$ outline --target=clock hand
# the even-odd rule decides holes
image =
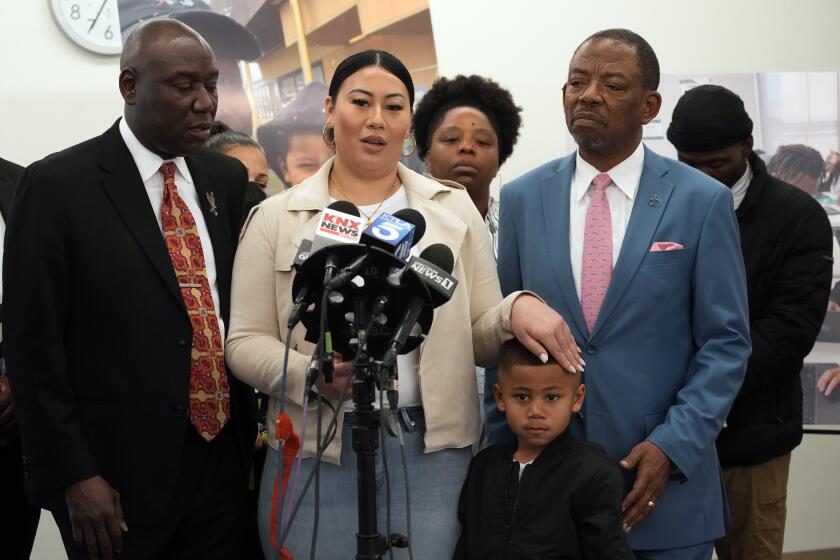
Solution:
[[[89,29],[87,33],[89,34],[92,31],[96,24],[108,0],[103,0],[102,4],[99,9],[95,18],[92,20],[88,20],[92,22]]]

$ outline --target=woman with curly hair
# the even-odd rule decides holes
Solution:
[[[425,160],[429,174],[438,179],[454,181],[463,185],[490,229],[495,253],[498,216],[498,206],[490,194],[490,183],[497,174],[500,166],[511,154],[518,137],[521,123],[520,108],[514,102],[510,92],[491,80],[477,75],[467,76],[460,75],[452,79],[440,78],[418,104],[413,119],[413,125],[419,156]]]

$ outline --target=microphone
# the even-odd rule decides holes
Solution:
[[[398,355],[401,354],[406,342],[423,310],[428,307],[435,308],[448,301],[459,283],[451,274],[454,267],[454,257],[450,249],[442,244],[433,244],[426,248],[419,257],[413,257],[399,278],[399,286],[412,291],[407,308],[400,322],[394,331],[383,358],[383,365],[387,368],[393,368]]]
[[[359,210],[355,205],[347,201],[340,200],[332,203],[321,214],[312,245],[311,252],[313,253],[337,244],[358,244],[362,233],[362,223]],[[338,256],[332,253],[328,253],[325,265],[324,284],[338,271]]]
[[[437,307],[450,300],[459,281],[450,274],[454,267],[454,257],[451,251],[446,245],[438,243],[428,246],[419,257],[411,257],[401,276],[410,272],[429,289],[432,307]]]
[[[424,235],[426,227],[424,217],[417,211],[409,208],[398,211],[393,215],[383,213],[377,217],[362,234],[360,240],[361,244],[369,248],[381,249],[394,255],[402,261],[407,260],[410,254],[411,248]],[[367,250],[364,254],[360,256],[343,268],[341,272],[325,283],[325,289],[338,290],[370,264],[376,251]]]
[[[320,287],[331,279],[339,269],[339,257],[337,248],[357,244],[362,234],[362,222],[357,207],[348,201],[335,201],[322,211],[319,217],[314,239],[302,241],[294,261],[300,280],[297,277],[293,287],[293,306],[288,319],[288,328],[292,328],[300,319],[302,314],[309,306]],[[324,270],[323,279],[317,286],[312,278],[304,282],[305,277],[313,276],[318,272],[314,269]]]

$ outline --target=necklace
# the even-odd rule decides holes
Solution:
[[[384,203],[384,202],[390,198],[400,184],[399,175],[395,177],[394,183],[391,185],[386,193],[385,197],[370,214],[365,212],[359,208],[358,209],[361,214],[365,219],[365,229],[370,225]],[[349,201],[350,198],[344,190],[340,186],[335,178],[331,174],[328,181],[334,186],[337,191]]]

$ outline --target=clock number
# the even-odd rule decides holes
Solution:
[[[73,4],[71,7],[71,11],[70,16],[72,20],[79,20],[81,15],[80,12],[80,6],[77,4]]]
[[[111,29],[111,25],[109,25],[105,31],[104,34],[105,39],[109,40],[109,41],[113,39],[114,35],[113,31]]]

